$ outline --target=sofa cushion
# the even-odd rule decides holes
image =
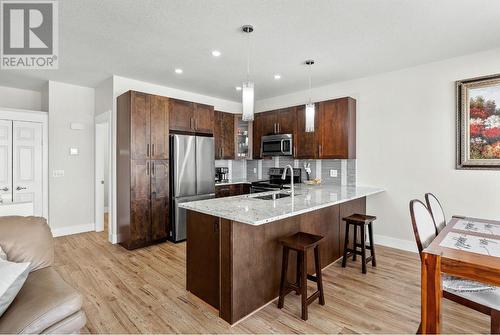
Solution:
[[[0,316],[4,313],[11,304],[22,287],[29,273],[29,263],[20,263],[10,262],[1,258],[0,260]],[[0,248],[0,254],[2,251],[1,246]]]
[[[68,285],[52,267],[48,267],[30,273],[24,285],[11,305],[0,319],[0,333],[39,333],[81,310],[82,304],[82,298],[73,288]]]
[[[0,245],[6,254],[9,261],[18,262],[31,262],[30,271],[32,271],[52,265],[54,257],[54,250],[52,233],[44,218],[38,217],[8,216],[0,217]]]

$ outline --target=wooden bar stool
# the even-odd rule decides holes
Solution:
[[[345,239],[342,264],[342,267],[346,267],[347,258],[352,253],[354,262],[356,259],[356,255],[360,255],[362,258],[362,273],[366,275],[366,264],[371,262],[373,267],[376,267],[375,249],[373,239],[373,234],[372,223],[376,220],[375,216],[360,214],[354,214],[342,219],[346,222],[345,235]],[[348,246],[350,225],[353,225],[354,235],[352,250]],[[370,245],[366,245],[365,226],[368,226]],[[361,243],[358,243],[357,238],[357,232],[359,226]],[[366,258],[366,249],[370,249],[370,257]],[[357,249],[361,247],[361,251]]]
[[[282,238],[278,241],[283,245],[283,253],[282,268],[279,295],[278,308],[283,308],[285,296],[292,291],[295,291],[297,295],[301,293],[302,317],[303,321],[308,319],[308,305],[312,303],[315,299],[319,297],[319,305],[325,305],[320,262],[320,252],[318,243],[324,237],[303,232],[299,232],[294,235]],[[297,269],[296,282],[293,284],[288,282],[287,277],[289,253],[290,249],[297,251]],[[316,276],[307,274],[307,251],[314,248],[314,255]],[[307,298],[307,279],[317,282],[317,291]]]

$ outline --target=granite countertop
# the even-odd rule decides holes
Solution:
[[[216,182],[215,185],[216,187],[219,186],[235,184],[246,184],[246,183],[250,184],[251,182],[244,178],[234,178],[232,179],[231,179],[226,182]]]
[[[298,183],[295,187],[295,197],[291,196],[274,200],[266,200],[256,199],[255,197],[276,193],[276,191],[212,199],[183,203],[178,205],[182,208],[252,225],[260,225],[316,210],[348,201],[383,192],[384,190],[380,188],[361,186],[350,186],[320,185],[310,186]]]

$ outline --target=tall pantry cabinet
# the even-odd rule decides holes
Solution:
[[[166,240],[168,235],[169,209],[169,98],[132,91],[128,91],[117,98],[117,214],[118,232],[122,245],[128,249],[134,249]]]

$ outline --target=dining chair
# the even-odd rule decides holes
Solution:
[[[447,223],[446,220],[445,214],[442,206],[440,202],[434,194],[430,193],[426,193],[425,195],[425,199],[427,207],[430,211],[435,223],[437,234],[443,230]]]
[[[442,276],[443,297],[450,300],[490,316],[491,320],[490,328],[492,334],[500,334],[500,288],[493,287],[477,282],[446,275]],[[422,259],[422,251],[429,246],[437,235],[433,217],[427,206],[421,200],[412,200],[410,203],[410,212],[413,229],[420,257]],[[462,290],[455,289],[460,286],[469,288]],[[420,333],[420,327],[418,332]]]

